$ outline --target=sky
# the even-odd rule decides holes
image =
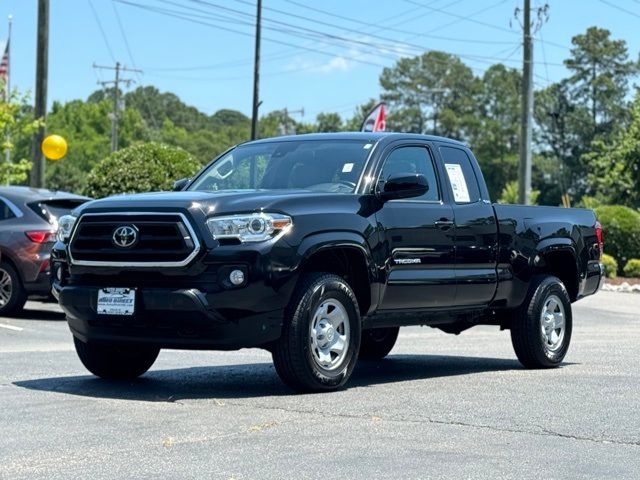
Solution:
[[[501,62],[518,69],[522,67],[522,35],[519,20],[513,16],[523,0],[263,0],[263,20],[260,93],[262,114],[279,109],[305,112],[292,114],[297,120],[313,121],[318,113],[332,111],[350,118],[357,105],[380,95],[379,76],[383,67],[391,67],[400,56],[412,56],[426,50],[440,50],[459,55],[480,76],[491,64]],[[112,66],[117,62],[143,72],[123,72],[122,77],[136,81],[124,90],[147,84],[176,94],[184,101],[209,115],[222,108],[232,108],[251,115],[254,42],[255,0],[50,0],[49,102],[83,99],[100,87],[99,82],[113,80],[114,71],[93,68],[93,64]],[[631,57],[637,60],[640,49],[640,0],[531,0],[536,9],[548,3],[548,18],[537,32],[534,45],[534,80],[538,89],[568,75],[561,62],[568,57],[572,37],[594,25],[611,30],[613,38],[626,40]],[[35,79],[37,0],[0,0],[0,40],[7,37],[9,14],[13,17],[11,49],[11,84],[22,92],[33,92]]]

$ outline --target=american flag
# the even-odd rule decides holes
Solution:
[[[10,61],[9,54],[10,50],[9,49],[9,41],[7,41],[4,47],[4,51],[0,65],[0,80],[6,85],[9,79],[9,59]]]

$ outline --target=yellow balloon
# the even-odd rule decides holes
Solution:
[[[66,140],[62,137],[56,134],[47,136],[43,141],[42,146],[42,151],[45,156],[46,157],[51,160],[58,160],[62,158],[66,155],[67,151],[67,144]]]

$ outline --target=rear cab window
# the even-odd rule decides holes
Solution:
[[[447,146],[440,146],[439,149],[447,175],[447,179],[452,191],[455,204],[467,204],[477,202],[481,200],[481,196],[479,184],[471,163],[470,159],[465,151],[459,148]]]

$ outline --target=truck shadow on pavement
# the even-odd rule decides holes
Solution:
[[[29,389],[90,397],[142,401],[165,401],[170,402],[189,399],[244,398],[290,395],[294,393],[281,383],[271,363],[245,364],[158,370],[152,370],[140,378],[133,381],[106,381],[89,375],[46,378],[14,382],[14,385]],[[523,369],[516,360],[459,356],[423,355],[391,355],[384,360],[376,362],[359,362],[348,384],[347,389],[416,380],[427,380],[433,378]]]
[[[19,313],[8,315],[4,315],[0,318],[6,318],[22,320],[53,321],[65,321],[67,316],[62,312],[49,309],[36,309],[26,308]]]

